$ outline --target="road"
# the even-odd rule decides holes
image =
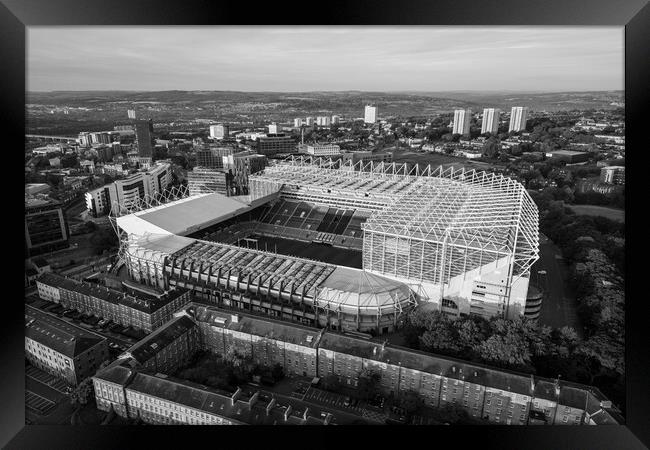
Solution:
[[[38,308],[37,309],[47,317],[42,318],[53,323],[57,320],[61,320],[75,326],[88,330],[88,331],[102,336],[106,338],[109,344],[112,343],[129,348],[137,341],[135,339],[105,330],[98,330],[80,321],[75,321],[69,317],[59,316],[49,311]]]
[[[577,303],[568,285],[568,268],[562,257],[560,249],[551,241],[544,236],[540,234],[540,258],[533,266],[531,272],[531,282],[542,289],[544,296],[538,323],[556,328],[567,326],[573,327],[580,336],[582,336],[582,328],[577,313]],[[546,274],[538,274],[539,270],[546,271]]]

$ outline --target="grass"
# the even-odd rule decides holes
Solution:
[[[270,237],[255,235],[249,237],[254,238],[258,240],[258,248],[261,250],[267,249],[270,251],[276,251],[277,244],[277,254],[306,258],[332,264],[342,265],[355,268],[362,268],[362,255],[360,251],[338,248],[322,244],[316,244],[275,237]]]
[[[591,205],[570,205],[570,207],[576,214],[580,215],[601,216],[614,221],[625,222],[625,211],[619,209],[601,206]]]

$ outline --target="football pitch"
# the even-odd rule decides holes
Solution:
[[[240,240],[239,245],[245,247],[255,248],[266,251],[275,252],[279,254],[315,260],[327,263],[362,269],[362,253],[359,251],[339,248],[324,244],[316,244],[276,237],[271,237],[256,235],[252,235],[247,238],[258,242]]]

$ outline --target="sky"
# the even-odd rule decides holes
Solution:
[[[27,90],[32,91],[75,90],[135,90],[139,91],[182,90],[278,91],[291,92],[352,90],[371,91],[565,91],[620,90],[624,89],[624,27],[513,27],[405,26],[271,27],[267,26],[151,27],[30,27],[27,31]]]

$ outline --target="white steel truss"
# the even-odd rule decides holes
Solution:
[[[508,261],[510,267],[508,285],[527,273],[538,257],[538,209],[523,186],[519,183],[502,175],[473,170],[402,164],[379,162],[343,162],[339,159],[293,156],[252,176],[258,189],[268,183],[282,186],[283,196],[297,196],[310,200],[323,199],[331,203],[337,199],[355,207],[374,211],[364,226],[364,268],[394,275],[440,283],[454,276],[495,261]]]

